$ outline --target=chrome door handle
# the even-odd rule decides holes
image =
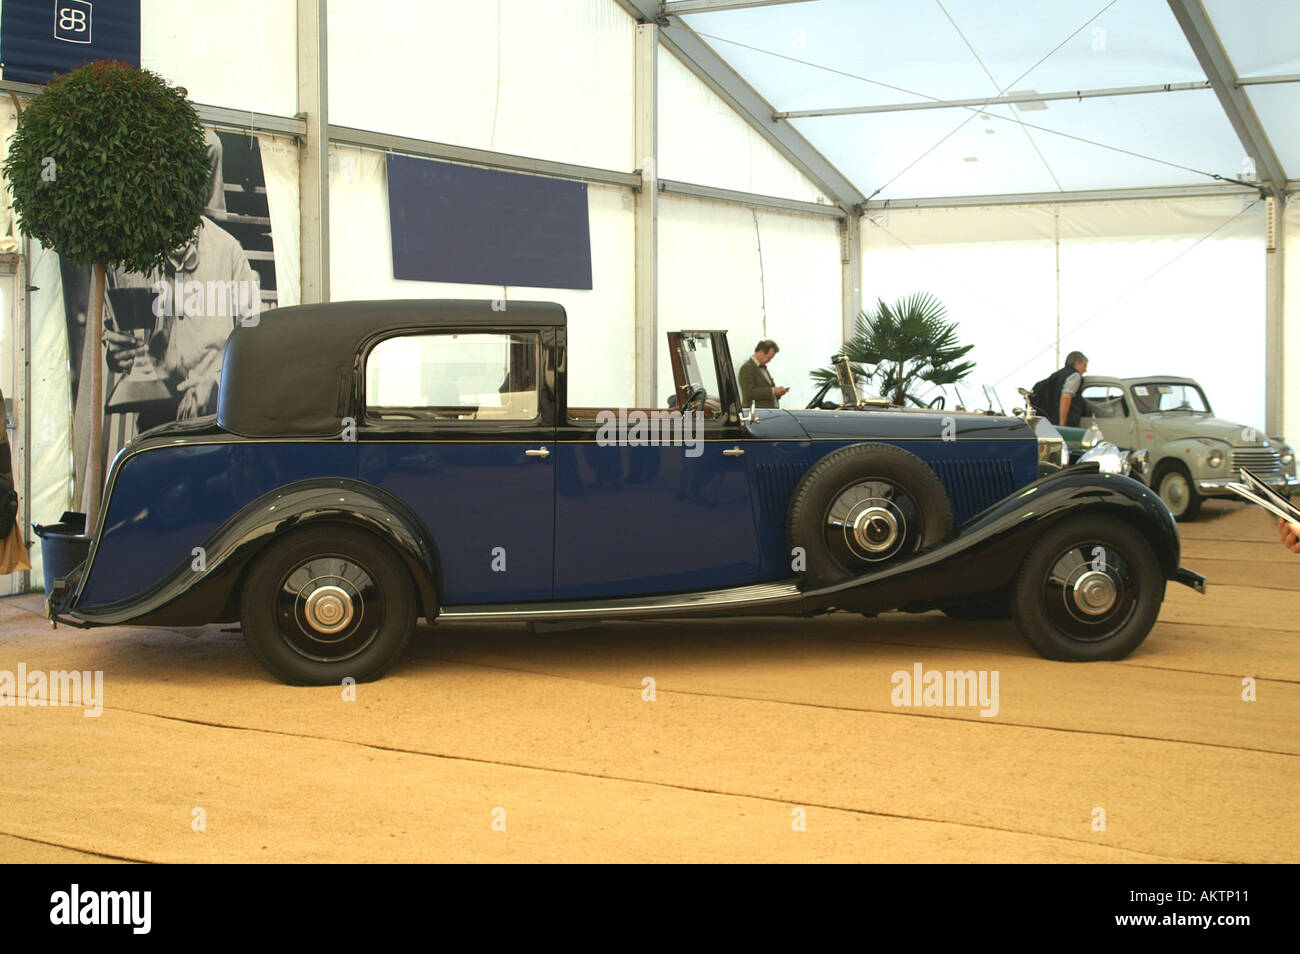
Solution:
[[[744,455],[745,451],[738,447],[734,447],[723,451],[723,456],[739,457]]]
[[[544,446],[542,448],[533,450],[526,450],[526,456],[534,457],[547,458],[551,452]]]

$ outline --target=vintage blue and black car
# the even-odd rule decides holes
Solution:
[[[1060,455],[1059,437],[1044,440],[1017,417],[898,408],[788,410],[743,408],[724,331],[683,331],[669,335],[674,382],[673,409],[575,406],[569,401],[565,311],[553,303],[386,300],[278,309],[233,332],[226,347],[216,416],[158,427],[134,440],[113,462],[86,560],[51,584],[50,619],[81,626],[128,624],[183,626],[239,622],[252,653],[271,673],[292,684],[376,679],[403,656],[417,620],[555,621],[824,613],[940,609],[959,617],[1012,618],[1031,645],[1050,659],[1086,660],[1122,658],[1142,642],[1155,622],[1168,579],[1203,588],[1202,577],[1179,567],[1179,537],[1167,507],[1143,484],[1085,463],[1040,477],[1040,462]]]

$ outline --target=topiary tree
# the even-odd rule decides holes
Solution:
[[[187,242],[198,227],[209,187],[210,164],[201,123],[183,88],[170,86],[161,76],[120,61],[101,60],[54,79],[21,113],[3,169],[21,230],[72,263],[94,266],[93,295],[87,320],[86,343],[92,350],[90,503],[88,521],[97,514],[103,483],[103,311],[108,266],[147,274],[164,267],[170,253]]]
[[[966,377],[975,366],[973,362],[959,362],[974,346],[957,343],[957,322],[946,322],[947,313],[944,305],[928,293],[918,292],[891,305],[878,298],[875,312],[858,314],[853,337],[846,342],[841,353],[848,357],[856,381],[873,381],[880,394],[899,406],[910,400],[916,404],[920,403],[914,392],[917,382],[924,381],[939,385],[955,383]],[[834,368],[813,370],[812,378],[819,385],[836,380]],[[863,365],[873,365],[869,372]]]

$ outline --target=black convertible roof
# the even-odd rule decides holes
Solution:
[[[343,302],[277,308],[262,313],[257,324],[237,327],[226,342],[218,400],[217,422],[228,431],[246,437],[314,437],[340,434],[343,417],[352,413],[361,352],[384,337],[435,330],[492,328],[512,330],[566,326],[564,307],[554,303],[498,300],[496,311],[491,300],[396,300]]]

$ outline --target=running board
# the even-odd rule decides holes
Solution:
[[[621,618],[664,615],[688,615],[693,612],[784,604],[802,599],[802,592],[794,582],[757,584],[723,589],[661,595],[600,600],[551,601],[509,605],[495,604],[475,604],[447,607],[439,612],[437,619],[448,621],[502,621],[601,618]]]

